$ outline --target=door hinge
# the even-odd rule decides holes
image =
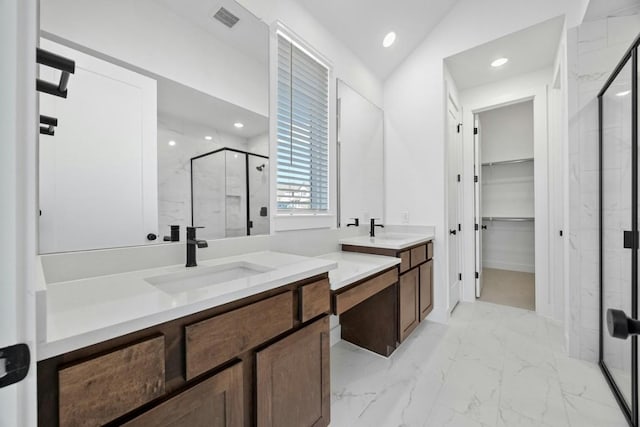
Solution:
[[[461,279],[462,281],[462,275],[460,272],[458,276],[460,281]]]
[[[461,176],[459,173],[457,176],[457,182],[461,182]]]
[[[458,123],[460,124],[457,124],[457,133],[460,133],[461,131],[462,123]]]
[[[477,272],[475,272],[475,278],[478,279],[479,279],[479,273]]]
[[[474,227],[475,231],[479,231],[479,224],[475,223],[477,224],[474,224]]]
[[[477,135],[478,133],[478,128],[476,127],[474,127],[474,135]]]
[[[563,230],[560,230],[559,232],[559,236],[562,237],[563,237]]]
[[[18,344],[0,349],[0,388],[14,384],[23,380],[28,375],[31,357],[28,345],[24,344]]]
[[[458,224],[458,231],[462,231],[461,226],[461,224]]]
[[[479,179],[477,175],[475,175],[474,178],[474,182],[477,183],[478,183]]]
[[[631,249],[638,248],[638,232],[636,232],[635,241],[634,240],[632,231],[624,231],[623,238],[623,244],[624,248]]]

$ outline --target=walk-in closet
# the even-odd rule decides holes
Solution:
[[[480,216],[481,231],[477,244],[478,273],[481,279],[477,291],[478,299],[494,303],[535,310],[534,167],[534,134],[533,101],[529,100],[478,113],[475,117],[476,172],[478,176],[476,191],[477,216]]]

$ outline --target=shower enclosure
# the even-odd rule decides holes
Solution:
[[[599,363],[603,373],[630,425],[638,427],[638,355],[637,330],[634,329],[638,324],[638,213],[638,53],[639,37],[625,54],[598,96],[599,112],[599,134],[600,168],[599,180],[600,246],[600,330]]]
[[[209,239],[254,235],[269,234],[269,219],[268,215],[269,197],[269,161],[268,157],[229,148],[223,148],[191,159],[191,203],[192,225],[204,227],[198,234],[198,238]]]

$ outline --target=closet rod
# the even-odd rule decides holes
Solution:
[[[521,158],[523,159],[519,159],[500,161],[492,162],[482,163],[482,166],[505,165],[503,164],[516,164],[520,163],[533,162],[535,158]]]
[[[515,222],[526,222],[530,221],[533,222],[535,218],[531,217],[482,217],[483,221],[494,221]]]

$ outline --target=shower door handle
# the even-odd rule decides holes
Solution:
[[[616,309],[608,309],[606,315],[607,327],[610,335],[615,338],[622,339],[626,339],[631,336],[640,334],[640,321],[632,318],[628,317],[624,311]]]

